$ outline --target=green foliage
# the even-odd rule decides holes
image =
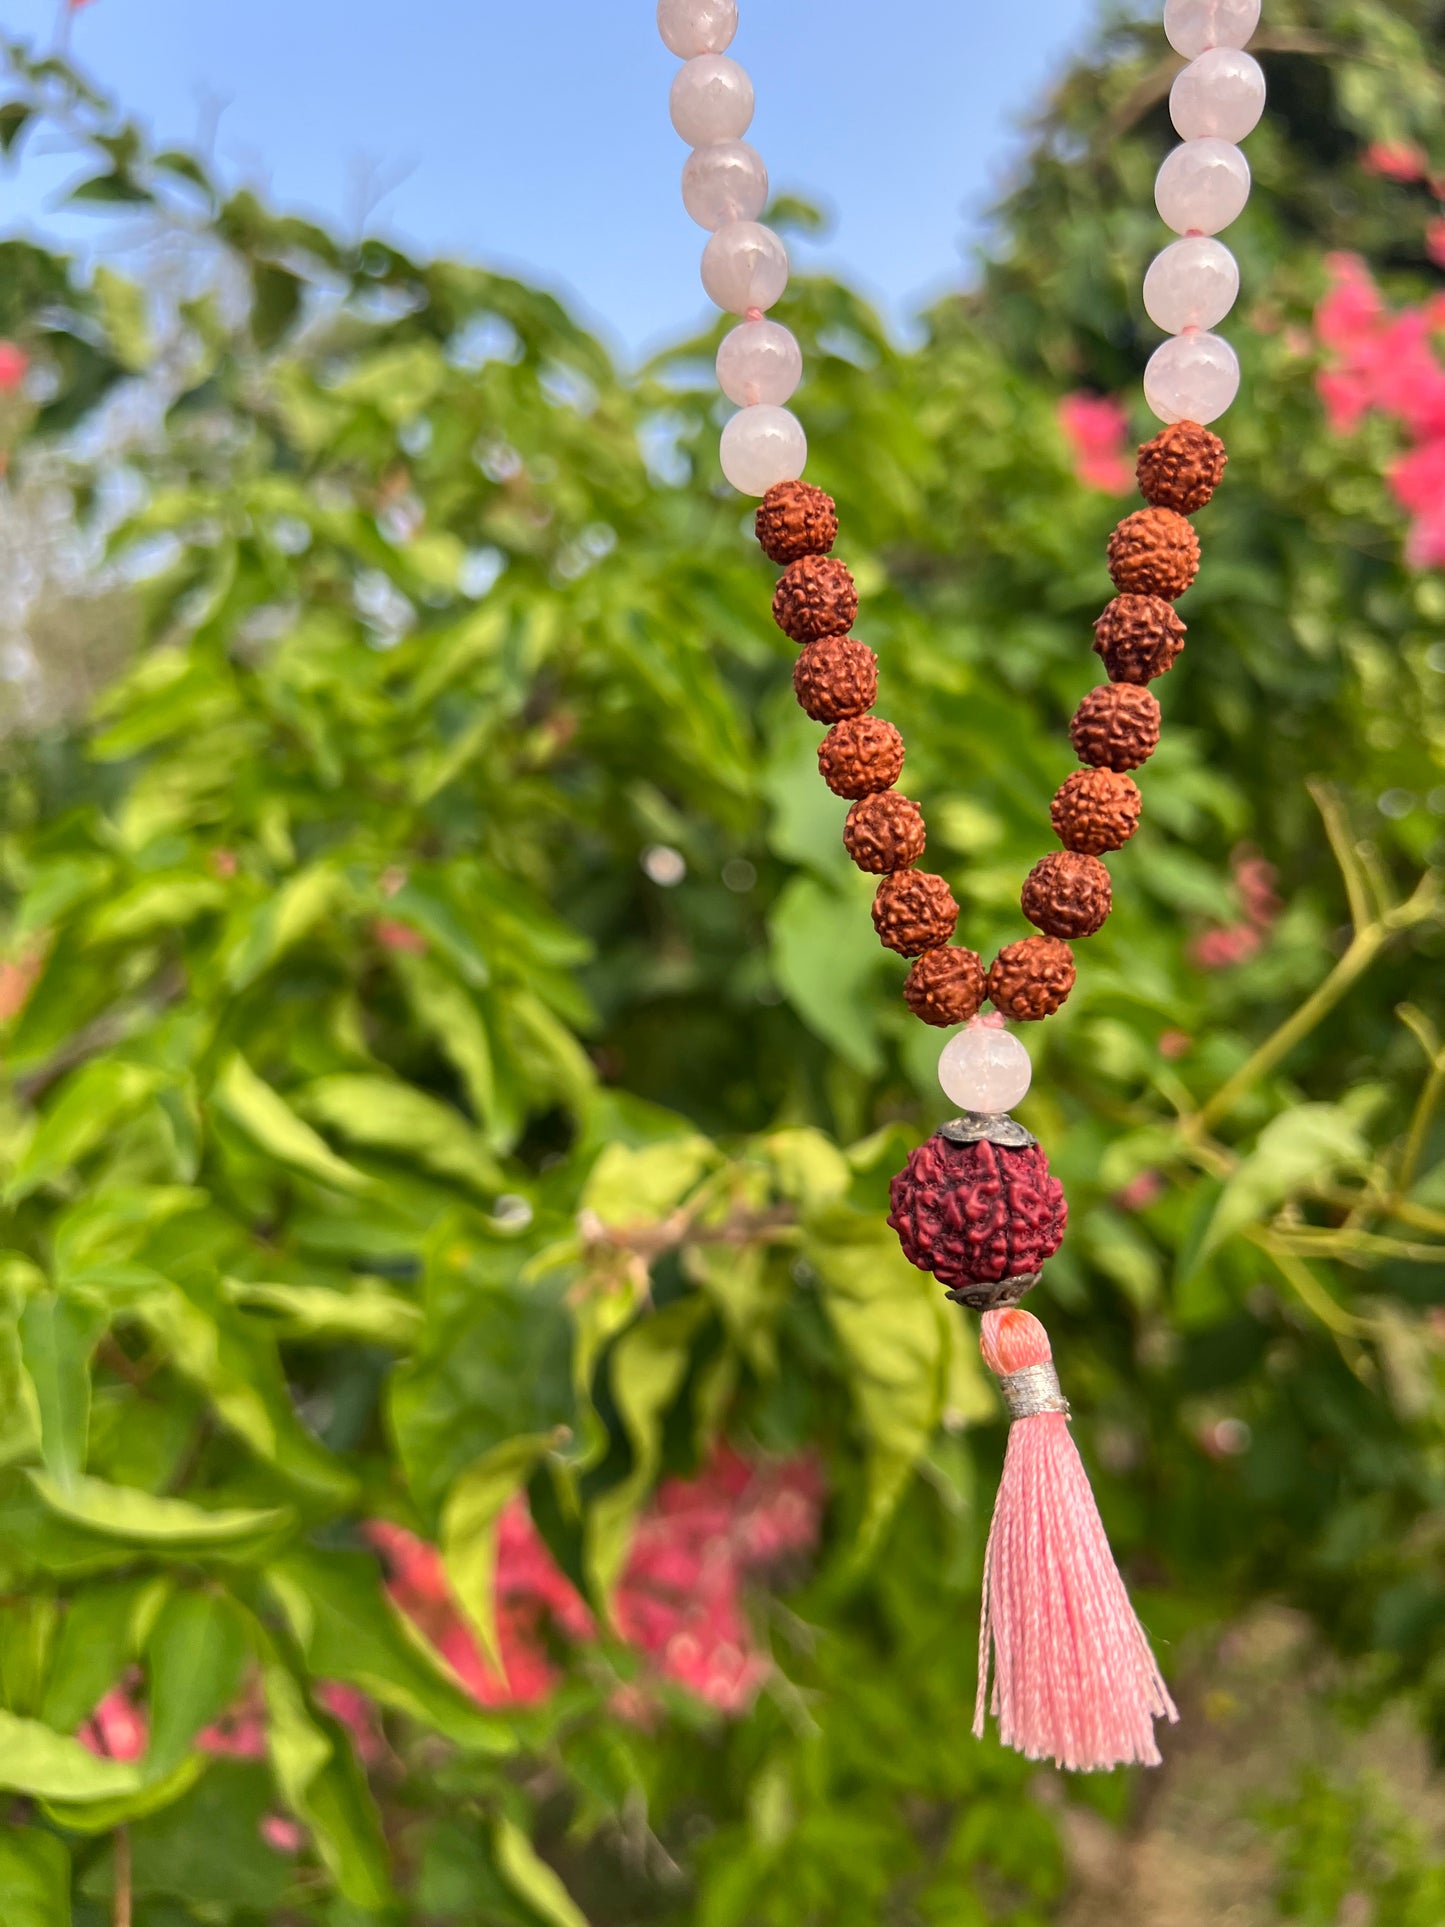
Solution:
[[[1024,1764],[967,1740],[978,1561],[1002,1433],[968,1333],[883,1227],[887,1177],[937,1117],[931,1038],[900,1007],[898,962],[878,952],[766,611],[770,580],[717,473],[707,342],[689,342],[629,380],[555,300],[486,270],[342,242],[160,153],[62,69],[12,49],[4,150],[58,118],[92,164],[78,198],[193,232],[188,272],[74,273],[29,244],[0,245],[0,323],[44,368],[14,453],[53,464],[108,562],[100,600],[141,642],[85,726],[14,742],[0,848],[8,963],[0,1130],[0,1780],[14,1797],[0,1844],[8,1922],[94,1926],[124,1874],[142,1927],[361,1922],[1039,1923],[1066,1884],[1055,1824]],[[1280,8],[1265,51],[1276,110],[1250,150],[1260,190],[1239,229],[1246,378],[1162,749],[1145,774],[1148,825],[1115,866],[1118,912],[1087,951],[1076,996],[1039,1038],[1028,1113],[1071,1193],[1072,1229],[1045,1296],[1103,1508],[1165,1650],[1264,1593],[1287,1595],[1445,1734],[1441,1579],[1429,1522],[1441,1504],[1440,1255],[1445,1224],[1439,878],[1445,686],[1440,579],[1405,571],[1381,436],[1325,431],[1307,331],[1327,245],[1360,247],[1402,300],[1424,294],[1424,195],[1362,171],[1364,142],[1410,137],[1445,171],[1436,10],[1353,3]],[[1074,479],[1055,413],[1068,388],[1134,389],[1149,340],[1138,301],[1168,77],[1158,34],[1127,26],[1065,81],[972,293],[940,304],[906,353],[847,288],[800,276],[782,312],[804,341],[813,477],[836,494],[886,692],[969,943],[984,951],[1019,935],[1018,882],[1040,850],[1119,504]],[[498,1517],[519,1490],[604,1629],[634,1524],[661,1477],[693,1472],[721,1435],[759,1453],[818,1452],[830,1483],[826,1544],[809,1583],[756,1609],[779,1670],[749,1715],[726,1723],[676,1694],[650,1726],[612,1710],[635,1663],[607,1633],[539,1708],[483,1710],[390,1600],[364,1527],[385,1518],[436,1540],[469,1621],[491,1642]],[[1229,857],[1244,838],[1276,865],[1285,911],[1256,956],[1223,973],[1200,969],[1192,939],[1238,916]],[[151,1716],[141,1758],[103,1759],[74,1737],[107,1691],[139,1679]],[[265,1760],[216,1760],[196,1740],[246,1690],[264,1704]],[[366,1759],[323,1690],[339,1681],[368,1695],[385,1731]],[[136,383],[165,431],[133,442],[98,410]],[[1322,1791],[1289,1837],[1339,1831]],[[298,1856],[270,1844],[284,1814],[305,1829]],[[1325,1907],[1300,1873],[1290,1905]]]

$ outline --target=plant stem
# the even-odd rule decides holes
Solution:
[[[116,1829],[114,1836],[114,1882],[113,1927],[132,1927],[132,1855],[128,1828],[122,1826]]]

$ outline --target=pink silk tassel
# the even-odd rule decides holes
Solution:
[[[1014,1418],[986,1553],[974,1734],[982,1737],[988,1704],[1005,1744],[1032,1759],[1048,1759],[1071,1771],[1107,1770],[1122,1764],[1160,1765],[1153,1722],[1179,1717],[1116,1567],[1082,1462],[1068,1429],[1068,1405],[1061,1395],[1045,1328],[1026,1310],[987,1311],[982,1320],[981,1349],[989,1369],[1000,1378]],[[994,1669],[991,1705],[988,1692],[990,1644]]]

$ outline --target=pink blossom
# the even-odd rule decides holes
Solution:
[[[1119,400],[1080,391],[1061,398],[1056,414],[1072,456],[1076,477],[1084,486],[1110,493],[1126,493],[1133,484],[1133,467],[1125,450],[1129,416]]]
[[[148,1742],[148,1724],[144,1710],[132,1696],[139,1683],[138,1675],[131,1675],[126,1682],[111,1689],[102,1699],[78,1735],[81,1745],[101,1757],[123,1762],[134,1762],[146,1753]]]
[[[1165,1187],[1163,1178],[1156,1170],[1146,1170],[1140,1172],[1117,1193],[1114,1201],[1121,1209],[1133,1213],[1145,1210],[1163,1194]]]
[[[650,1662],[655,1676],[675,1682],[726,1714],[743,1710],[771,1671],[771,1661],[754,1643],[743,1599],[748,1575],[815,1546],[819,1532],[823,1491],[820,1469],[811,1458],[761,1466],[724,1447],[693,1480],[666,1480],[637,1525],[614,1603],[618,1631]],[[544,1643],[548,1626],[574,1644],[589,1643],[598,1632],[587,1606],[557,1567],[519,1498],[506,1509],[500,1522],[495,1583],[495,1612],[501,1671],[490,1665],[454,1603],[437,1551],[395,1525],[378,1521],[368,1534],[387,1560],[392,1597],[483,1705],[524,1707],[544,1700],[561,1677]],[[655,1703],[644,1681],[627,1687],[614,1703],[642,1718]]]
[[[1197,968],[1211,972],[1235,968],[1257,953],[1261,943],[1259,933],[1246,923],[1205,931],[1190,944],[1191,958]]]
[[[1425,233],[1426,250],[1430,259],[1436,266],[1445,268],[1445,217],[1437,217],[1428,222]]]
[[[23,384],[30,365],[30,357],[16,342],[0,338],[0,394],[10,394],[19,390]]]
[[[425,954],[428,949],[427,939],[407,924],[391,918],[376,919],[372,927],[374,936],[383,947],[394,951],[415,954]]]
[[[304,1831],[296,1821],[279,1814],[271,1814],[263,1817],[260,1826],[261,1838],[278,1854],[293,1855],[300,1851],[305,1839]]]
[[[1175,1061],[1188,1054],[1193,1045],[1193,1039],[1188,1033],[1175,1029],[1169,1029],[1162,1033],[1158,1042],[1159,1053],[1168,1061]]]
[[[1417,182],[1425,178],[1427,167],[1425,155],[1414,144],[1403,142],[1374,142],[1367,148],[1362,164],[1367,172],[1401,183]]]

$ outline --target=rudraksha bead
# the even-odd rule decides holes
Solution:
[[[1182,420],[1166,427],[1150,441],[1140,446],[1136,471],[1140,491],[1151,505],[1167,508],[1190,515],[1208,503],[1221,478],[1227,462],[1225,447],[1220,438],[1196,422]]]
[[[1108,871],[1096,856],[1061,850],[1044,857],[1029,874],[1022,891],[1021,905],[1026,918],[1047,935],[1062,938],[1081,938],[1095,933],[1106,921],[1113,903]]]
[[[843,839],[848,855],[861,870],[874,874],[889,874],[908,868],[922,855],[927,841],[924,817],[917,803],[891,790],[865,796],[853,804],[846,819]]]
[[[848,634],[857,612],[858,600],[853,577],[843,563],[834,557],[807,555],[789,565],[778,584],[772,604],[775,622],[791,638],[801,644],[815,641],[823,637]]]
[[[904,987],[904,997],[910,1011],[923,1022],[936,1027],[949,1027],[968,1022],[980,1010],[987,986],[981,957],[965,947],[948,944],[925,951],[913,964]]]
[[[1093,688],[1082,700],[1070,726],[1070,738],[1082,763],[1122,772],[1139,766],[1152,755],[1159,742],[1161,714],[1157,700],[1147,688],[1123,683],[1110,683]]]
[[[829,788],[836,794],[853,800],[891,788],[901,774],[905,753],[903,739],[894,725],[880,718],[868,716],[841,721],[831,728],[817,751],[820,771]]]
[[[900,955],[913,957],[947,943],[957,923],[959,908],[944,878],[912,869],[887,877],[877,890],[872,912],[875,928],[883,944]]]
[[[1111,682],[1143,685],[1171,669],[1184,646],[1186,626],[1169,602],[1158,596],[1127,594],[1114,597],[1095,623],[1095,652],[1101,656]]]
[[[1095,855],[1122,848],[1138,828],[1142,807],[1140,791],[1128,775],[1108,769],[1090,768],[1073,773],[1057,791],[1051,806],[1051,820],[1056,833],[1067,850]]]
[[[1075,959],[1068,944],[1054,937],[1040,935],[1022,939],[1002,949],[988,972],[987,995],[998,1011],[1015,1021],[1038,1021],[1056,1012],[1064,1004],[1076,981]]]
[[[755,524],[757,539],[767,557],[783,566],[804,556],[827,554],[836,538],[839,525],[835,502],[824,490],[800,480],[779,482],[766,492],[756,513]]]
[[[889,1219],[911,1264],[932,1274],[963,1301],[983,1308],[1020,1297],[1062,1243],[1068,1215],[1061,1184],[1050,1174],[1046,1155],[1036,1143],[1009,1147],[986,1139],[961,1144],[940,1131],[910,1154],[906,1168],[891,1181]],[[1001,1297],[987,1291],[1013,1280],[1015,1290]]]
[[[1112,532],[1108,546],[1108,564],[1115,586],[1121,593],[1156,595],[1172,602],[1184,593],[1194,580],[1199,568],[1200,551],[1198,538],[1191,524],[1172,509],[1151,507],[1139,510],[1122,520]]]
[[[863,644],[843,637],[828,637],[806,646],[797,659],[792,680],[799,704],[813,720],[832,723],[861,715],[873,705],[877,695],[877,656]]]

